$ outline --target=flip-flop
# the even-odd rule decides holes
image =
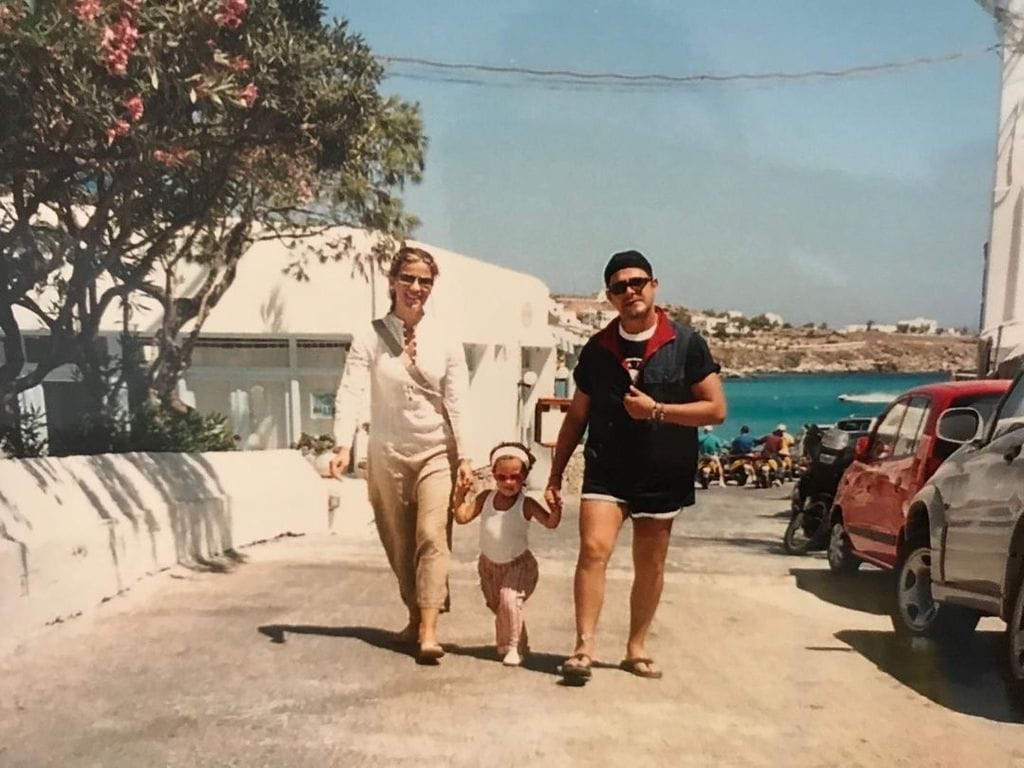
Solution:
[[[445,655],[444,649],[438,644],[429,644],[431,645],[420,646],[417,653],[417,663],[424,664],[437,664],[440,659]]]
[[[560,671],[563,679],[570,682],[581,683],[585,682],[590,679],[592,672],[591,668],[592,664],[592,660],[591,656],[585,653],[576,653],[566,659],[561,666]]]
[[[663,675],[662,671],[654,668],[654,663],[651,658],[641,657],[622,659],[619,665],[621,669],[639,677],[650,679],[660,679]],[[640,665],[645,665],[647,669],[641,669]]]

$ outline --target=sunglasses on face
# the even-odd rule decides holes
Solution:
[[[406,285],[411,286],[417,283],[421,286],[428,289],[432,287],[434,283],[434,277],[422,277],[406,273],[402,273],[397,276],[398,281]]]
[[[492,474],[498,482],[504,482],[517,481],[521,479],[521,475],[517,473],[513,474],[500,473],[496,472]]]
[[[654,278],[646,276],[639,276],[624,280],[616,281],[608,286],[608,292],[612,295],[619,296],[625,294],[628,289],[642,291]]]

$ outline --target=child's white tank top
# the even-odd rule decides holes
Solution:
[[[528,534],[529,522],[524,515],[525,494],[521,492],[516,500],[508,510],[496,510],[493,503],[496,492],[490,491],[484,502],[480,517],[480,549],[482,554],[494,563],[508,563],[528,550]]]

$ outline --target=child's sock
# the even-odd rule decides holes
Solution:
[[[517,648],[510,648],[504,656],[502,663],[507,666],[516,666],[520,665],[522,660],[519,652]]]

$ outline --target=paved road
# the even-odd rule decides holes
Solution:
[[[885,574],[866,569],[851,580],[833,580],[820,557],[787,558],[777,545],[786,522],[783,490],[710,489],[677,525],[663,602],[650,648],[667,674],[661,681],[642,680],[615,669],[625,639],[630,560],[623,540],[611,567],[608,599],[600,633],[600,667],[586,688],[561,687],[554,669],[572,642],[571,574],[574,557],[575,509],[558,532],[532,532],[543,576],[527,611],[534,653],[524,668],[506,669],[491,655],[491,620],[479,596],[474,569],[475,526],[458,530],[452,580],[454,608],[442,627],[449,652],[439,667],[423,667],[389,646],[385,630],[403,623],[392,580],[363,510],[349,511],[342,536],[288,538],[246,549],[246,561],[225,574],[180,570],[157,575],[79,619],[47,629],[0,660],[0,766],[430,766],[434,765],[909,766],[1024,765],[1024,717],[1007,699],[997,657],[999,621],[985,620],[970,647],[948,655],[927,644],[906,647],[894,640],[885,611]]]

